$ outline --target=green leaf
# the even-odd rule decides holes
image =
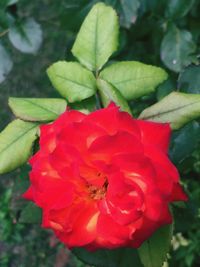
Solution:
[[[0,9],[5,9],[6,5],[7,7],[8,1],[9,0],[1,0],[0,3]]]
[[[8,4],[6,5],[13,5],[17,3],[19,1],[17,0],[8,0]]]
[[[107,107],[110,102],[112,101],[116,103],[117,105],[121,107],[121,110],[125,111],[131,114],[131,111],[129,106],[127,102],[118,90],[113,86],[109,83],[101,79],[99,79],[97,80],[97,84],[99,91],[99,93],[101,97],[102,102],[104,107]]]
[[[100,249],[93,252],[90,252],[83,248],[74,248],[72,251],[80,260],[88,264],[100,267],[142,267],[138,254],[136,249],[131,248],[126,248],[107,250],[109,249]]]
[[[9,23],[8,15],[5,11],[0,8],[0,37],[1,37],[8,31]]]
[[[121,9],[121,23],[124,27],[129,28],[130,28],[131,24],[135,22],[137,17],[137,13],[140,5],[140,1],[138,0],[122,0],[124,1],[120,1]]]
[[[24,53],[27,53],[36,54],[40,47],[42,42],[42,31],[40,26],[33,18],[29,18],[19,24],[13,25],[15,26],[10,27],[8,34],[10,40],[14,47],[18,49],[20,51]]]
[[[53,85],[59,92],[62,96],[66,98],[69,102],[73,102],[80,101],[89,97],[95,94],[96,88],[96,81],[92,73],[83,67],[78,63],[74,62],[59,61],[51,65],[47,70],[47,74]]]
[[[42,220],[42,212],[41,208],[37,207],[34,203],[30,202],[30,204],[29,202],[23,210],[22,211],[19,220],[20,223],[26,223],[37,224],[35,223],[41,224]]]
[[[96,100],[95,96],[93,96],[91,97],[86,99],[81,101],[82,102],[75,102],[71,104],[70,105],[71,108],[77,110],[86,114],[88,114],[96,109]]]
[[[192,154],[194,150],[198,147],[200,130],[200,126],[198,122],[194,121],[194,122],[188,124],[179,131],[175,132],[173,138],[172,146],[170,150],[170,157],[175,164],[179,163]]]
[[[192,38],[192,34],[188,31],[184,30],[179,30],[177,27],[173,26],[168,31],[164,37],[161,44],[161,58],[164,64],[170,69],[176,72],[180,72],[183,68],[184,67],[188,65],[194,60],[194,56],[192,55],[196,50],[196,46]]]
[[[63,99],[37,98],[18,98],[10,97],[9,100],[9,105],[16,117],[18,117],[24,120],[31,121],[50,121],[54,120],[62,113],[66,110],[66,101]]]
[[[164,9],[165,11],[166,5],[166,0],[144,0],[142,1],[142,5],[141,7],[143,12],[153,12],[154,14],[156,13],[160,14],[157,12],[162,12],[162,14]]]
[[[115,63],[106,68],[100,73],[100,77],[112,84],[117,89],[118,89],[125,98],[125,99],[130,100],[146,95],[154,91],[157,86],[165,80],[167,79],[167,73],[163,69],[149,65],[134,61],[125,61],[123,62]]]
[[[156,96],[158,101],[159,101],[173,91],[174,91],[174,89],[176,86],[176,82],[169,78],[170,79],[168,79],[159,86],[158,85]]]
[[[0,174],[1,174],[12,171],[13,170],[25,163],[29,157],[31,153],[31,151],[32,145],[37,136],[38,126],[38,124],[36,123],[25,122],[18,119],[10,123],[0,134]]]
[[[195,0],[168,0],[167,3],[167,5],[166,12],[165,12],[168,17],[171,17],[176,19],[184,16],[190,11],[193,6],[195,2]]]
[[[163,227],[162,227],[155,232],[152,236],[151,238],[144,242],[140,248],[138,250],[140,258],[144,266],[145,267],[162,267],[164,261],[165,261],[168,251],[169,253],[170,244],[172,237],[172,233],[173,229],[172,225],[168,225]]]
[[[167,96],[157,103],[147,108],[140,114],[139,118],[146,120],[149,120],[157,122],[170,123],[172,129],[176,130],[180,128],[187,123],[199,117],[200,117],[200,95],[194,94],[189,94],[174,92],[172,92]]]
[[[108,58],[117,50],[118,42],[118,20],[117,15],[113,8],[109,7],[102,3],[97,3],[99,4],[94,5],[84,21],[78,34],[72,50],[73,55],[85,66],[89,69],[95,71],[101,69],[103,65],[107,62]]]
[[[11,70],[13,66],[13,63],[8,53],[4,47],[0,44],[0,83],[4,81],[6,77]]]
[[[178,89],[179,89],[184,92],[191,93],[195,93],[200,94],[200,65],[196,66],[195,65],[191,65],[184,69],[180,74],[178,78]]]

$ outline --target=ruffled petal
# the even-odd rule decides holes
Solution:
[[[28,200],[30,200],[34,201],[33,186],[30,186],[25,193],[22,194],[22,197]]]
[[[167,123],[157,123],[148,121],[140,120],[136,120],[136,122],[140,129],[141,133],[142,142],[144,145],[148,145],[150,144],[156,146],[161,149],[165,152],[169,151],[168,150],[170,140],[171,130],[170,125]]]
[[[96,203],[89,203],[89,204],[81,206],[81,209],[78,216],[77,217],[75,222],[73,223],[71,231],[68,233],[63,233],[59,231],[56,232],[56,234],[62,242],[63,242],[70,248],[75,247],[84,246],[94,241],[97,235],[97,223],[99,215],[99,213],[95,204]]]
[[[106,135],[98,138],[90,145],[89,150],[93,155],[93,159],[103,160],[106,162],[111,160],[113,156],[118,155],[116,154],[121,154],[126,153],[124,154],[131,153],[143,153],[143,147],[137,138],[126,132],[121,132],[119,131],[118,133],[112,136]]]
[[[188,197],[184,191],[179,183],[175,183],[173,187],[172,193],[171,194],[170,201],[187,201],[188,199]]]
[[[129,228],[116,223],[110,216],[102,214],[100,214],[98,219],[97,228],[98,237],[99,237],[98,243],[102,242],[102,247],[113,248],[121,246],[124,246],[124,242],[125,244],[128,239],[129,235]]]
[[[89,122],[93,123],[99,126],[104,129],[107,133],[111,135],[116,134],[119,129],[118,128],[118,121],[117,116],[119,112],[119,108],[113,103],[111,103],[108,107],[104,109],[100,109],[96,111],[91,113],[87,116],[86,121]]]

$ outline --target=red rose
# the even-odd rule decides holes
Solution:
[[[43,226],[53,229],[58,238],[69,247],[83,246],[89,249],[104,248],[112,248],[125,246],[138,247],[145,240],[150,237],[155,230],[161,226],[172,222],[172,218],[168,207],[170,202],[188,199],[180,187],[178,171],[168,158],[167,153],[171,131],[169,124],[156,123],[133,119],[128,113],[120,111],[114,104],[110,104],[107,108],[96,111],[86,115],[74,110],[68,110],[52,123],[41,126],[40,149],[31,159],[32,170],[30,174],[31,185],[24,197],[33,201],[43,209]]]

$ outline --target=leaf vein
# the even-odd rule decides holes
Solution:
[[[200,101],[195,101],[195,102],[185,105],[175,108],[174,108],[170,110],[165,111],[151,115],[147,116],[142,117],[146,119],[152,118],[163,115],[164,114],[173,112],[178,110],[183,109],[186,107],[199,103]]]
[[[30,131],[38,126],[38,125],[39,124],[35,125],[34,126],[30,128],[22,134],[20,135],[16,138],[14,140],[1,150],[0,149],[0,154],[3,154],[6,150],[20,139],[27,134],[29,133],[27,132],[31,132]]]
[[[46,107],[39,105],[39,104],[32,101],[28,99],[23,99],[23,101],[30,103],[33,105],[37,106],[38,107],[51,113],[56,115],[60,115],[60,113],[58,113],[49,109]]]
[[[94,88],[87,86],[89,85],[82,84],[78,82],[65,77],[61,76],[57,74],[56,75],[56,76],[63,80],[67,81],[80,86],[90,89],[90,90]]]

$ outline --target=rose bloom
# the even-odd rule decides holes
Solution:
[[[43,211],[43,217],[42,226],[53,230],[58,238],[69,248],[82,246],[90,250],[101,248],[132,247],[137,248],[144,241],[150,237],[156,229],[173,221],[169,209],[169,204],[175,201],[186,200],[187,198],[179,183],[179,175],[177,169],[170,161],[167,155],[171,131],[169,124],[164,124],[134,119],[127,112],[121,112],[117,106],[112,103],[106,108],[98,110],[87,115],[75,110],[68,110],[52,123],[40,126],[40,150],[29,160],[32,167],[30,174],[31,184],[24,197],[35,202]]]

